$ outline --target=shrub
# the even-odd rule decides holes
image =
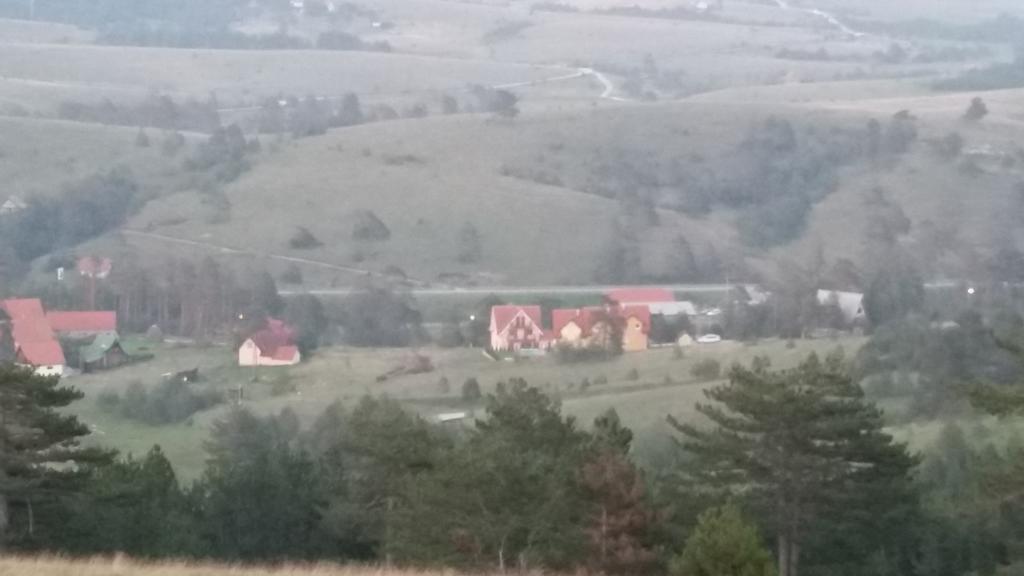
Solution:
[[[115,391],[107,389],[98,394],[96,401],[97,406],[101,411],[109,413],[116,411],[121,401],[120,395]]]
[[[681,360],[685,358],[685,355],[682,347],[677,345],[673,347],[673,360]]]
[[[310,249],[322,246],[322,244],[306,227],[299,227],[289,240],[288,244],[291,249]]]
[[[443,395],[449,394],[451,389],[450,382],[447,377],[441,377],[437,385],[438,392]]]
[[[979,121],[988,115],[989,111],[987,106],[980,96],[972,99],[972,100],[970,105],[963,116],[965,120],[974,122]]]
[[[635,381],[639,380],[640,376],[639,371],[635,368],[631,368],[627,373],[625,377],[625,381]]]
[[[608,384],[608,377],[602,374],[597,376],[593,379],[593,384],[596,385],[604,385]]]
[[[360,211],[355,214],[355,220],[352,231],[352,238],[356,240],[371,241],[385,241],[389,239],[391,234],[390,230],[374,212],[368,211]]]
[[[175,156],[185,145],[185,137],[181,135],[181,132],[167,132],[164,136],[160,143],[160,151],[165,156]]]
[[[294,393],[297,389],[291,378],[290,374],[286,371],[280,371],[275,376],[270,385],[270,390],[271,396],[276,397],[284,396]]]
[[[119,412],[123,418],[136,420],[152,425],[163,425],[183,422],[197,412],[207,409],[224,401],[223,393],[211,390],[197,391],[190,385],[179,379],[169,379],[148,390],[139,382],[133,382],[125,392],[119,403]]]
[[[461,396],[464,401],[471,402],[475,402],[482,398],[482,393],[480,385],[476,378],[470,377],[464,383],[461,392]]]
[[[698,361],[691,369],[691,374],[696,378],[703,381],[714,380],[720,377],[721,373],[721,364],[716,360],[709,358]]]

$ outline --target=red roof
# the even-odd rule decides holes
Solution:
[[[276,349],[272,356],[274,360],[283,361],[293,361],[299,352],[298,348],[293,345],[288,345],[284,346],[281,346]]]
[[[542,311],[540,306],[532,305],[524,306],[508,305],[492,306],[491,321],[491,329],[493,332],[500,333],[522,312],[528,319],[540,329],[542,326]]]
[[[295,331],[282,321],[274,319],[268,319],[265,327],[249,337],[260,351],[260,355],[264,357],[271,357],[279,360],[283,359],[290,360],[294,358],[297,348],[294,341]]]
[[[626,306],[621,309],[620,316],[627,319],[632,318],[636,318],[641,322],[643,333],[647,334],[650,332],[651,324],[651,316],[650,309],[646,306]]]
[[[16,344],[36,343],[40,342],[55,341],[55,336],[49,325],[44,317],[26,318],[12,322],[12,338]]]
[[[88,333],[113,332],[117,330],[117,313],[112,311],[95,311],[87,312],[65,311],[52,311],[46,314],[46,318],[52,330],[58,332],[84,332]]]
[[[640,287],[638,288],[621,288],[610,291],[607,295],[609,300],[622,304],[633,304],[663,302],[673,302],[677,300],[671,290],[660,288],[650,288]]]
[[[19,343],[18,350],[18,356],[20,361],[33,366],[63,366],[66,362],[61,346],[57,341],[53,340],[38,342],[29,342]]]
[[[33,318],[45,318],[42,304],[39,299],[9,299],[0,301],[0,307],[2,307],[12,321]]]
[[[563,328],[573,321],[575,321],[579,324],[580,309],[556,309],[552,311],[552,329],[556,337],[560,335]]]

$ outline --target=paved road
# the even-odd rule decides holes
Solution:
[[[540,296],[559,295],[563,296],[603,294],[622,286],[510,286],[458,287],[439,286],[414,288],[409,290],[411,295],[423,297],[456,297],[473,296],[482,297],[493,294],[499,294],[503,296]],[[737,285],[723,284],[678,284],[656,286],[676,292],[707,293],[724,292]],[[279,291],[283,297],[301,294],[310,294],[323,297],[347,296],[359,289],[347,287],[334,289],[285,290]]]
[[[796,8],[790,5],[788,0],[775,0],[776,4],[783,10],[794,10],[815,16],[824,20],[837,29],[846,34],[855,38],[860,38],[867,35],[866,33],[852,29],[845,24],[833,15],[818,9],[812,8]]]

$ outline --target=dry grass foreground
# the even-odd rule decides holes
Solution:
[[[0,576],[306,576],[454,576],[459,573],[450,570],[430,571],[403,570],[379,567],[350,565],[346,566],[334,564],[288,564],[270,567],[208,564],[182,561],[172,562],[145,562],[130,560],[124,557],[79,559],[75,560],[49,556],[37,557],[10,557],[0,558]]]

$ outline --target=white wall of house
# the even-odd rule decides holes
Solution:
[[[238,353],[238,365],[244,367],[256,367],[287,366],[299,364],[301,360],[301,354],[297,351],[293,359],[281,360],[263,356],[261,352],[252,339],[247,339],[240,347]]]
[[[54,376],[63,377],[65,367],[62,365],[55,365],[53,366],[27,366],[33,369],[35,375],[42,376]]]

